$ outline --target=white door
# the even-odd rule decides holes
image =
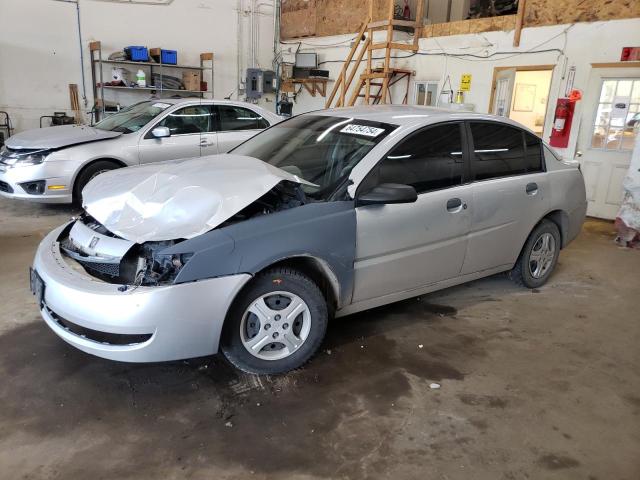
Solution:
[[[219,128],[217,136],[218,153],[225,153],[269,126],[269,124],[262,116],[250,109],[233,105],[217,105]]]
[[[500,70],[496,75],[496,79],[494,99],[494,103],[492,107],[492,112],[497,115],[508,117],[511,109],[511,103],[515,81],[516,72],[516,68],[507,68],[509,69]]]
[[[140,163],[145,163],[184,158],[199,157],[201,153],[201,133],[209,131],[210,111],[207,105],[189,105],[171,112],[151,128],[139,142],[139,153]],[[169,128],[171,136],[163,138],[155,138],[151,132],[156,126],[164,126]]]
[[[629,166],[635,137],[637,131],[634,127],[640,111],[640,68],[619,68],[617,69],[593,69],[585,96],[578,143],[579,158],[585,182],[588,204],[587,215],[607,219],[614,219],[621,203],[623,193],[622,182]]]

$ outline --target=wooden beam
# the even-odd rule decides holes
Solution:
[[[591,63],[591,68],[640,68],[640,61],[625,61],[623,62],[619,62],[597,63]]]
[[[355,66],[352,70],[348,78],[345,83],[345,91],[348,91],[352,81],[357,71],[357,68],[360,63],[361,62],[365,52],[368,51],[368,47],[370,43],[371,39],[367,38],[360,51],[357,58]],[[344,96],[341,100],[340,106],[345,106],[345,101]]]
[[[365,31],[370,20],[369,17],[361,26],[357,38],[355,39],[348,56],[343,65],[341,71],[328,99],[325,103],[325,108],[329,108],[338,90],[342,85],[346,77],[346,73],[350,65],[351,61],[363,38]],[[344,102],[345,89],[342,90],[341,99]],[[357,69],[359,62],[356,62],[355,69]]]
[[[518,8],[516,16],[516,23],[514,33],[514,39],[513,46],[517,48],[520,44],[521,34],[525,12],[526,0],[519,0],[518,4]]]

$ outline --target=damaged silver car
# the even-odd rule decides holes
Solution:
[[[553,272],[560,251],[579,233],[586,212],[585,185],[578,167],[562,162],[538,137],[515,122],[498,117],[418,107],[381,106],[331,110],[301,115],[271,127],[225,155],[152,164],[107,172],[89,183],[83,192],[84,214],[51,232],[40,244],[31,271],[31,285],[46,323],[61,338],[83,351],[109,359],[133,362],[163,361],[209,355],[221,351],[237,368],[254,373],[281,373],[301,366],[320,348],[330,317],[339,317],[505,271],[519,283],[531,288],[543,285]]]

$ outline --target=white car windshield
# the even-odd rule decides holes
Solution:
[[[250,156],[266,162],[316,185],[315,187],[303,185],[306,194],[319,199],[326,199],[346,179],[351,171],[365,155],[397,126],[379,122],[349,118],[318,115],[302,115],[275,125],[245,142],[231,152],[235,154]]]
[[[109,116],[97,123],[94,127],[103,130],[130,133],[138,131],[172,104],[159,101],[148,101],[135,104],[125,109],[120,112]]]

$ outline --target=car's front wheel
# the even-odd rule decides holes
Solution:
[[[117,163],[107,160],[98,160],[88,165],[78,174],[73,187],[73,202],[82,207],[82,191],[88,182],[102,173],[115,169],[120,167]]]
[[[554,222],[544,219],[537,225],[531,233],[526,243],[516,264],[510,273],[510,278],[516,282],[529,288],[536,288],[541,286],[548,280],[556,265],[561,245],[561,238],[559,230]]]
[[[326,301],[318,286],[307,276],[296,270],[285,268],[274,268],[258,275],[239,296],[231,307],[225,325],[221,341],[221,349],[226,358],[236,367],[248,373],[261,374],[274,374],[283,373],[299,367],[309,360],[318,349],[324,337],[327,328],[328,312]]]

